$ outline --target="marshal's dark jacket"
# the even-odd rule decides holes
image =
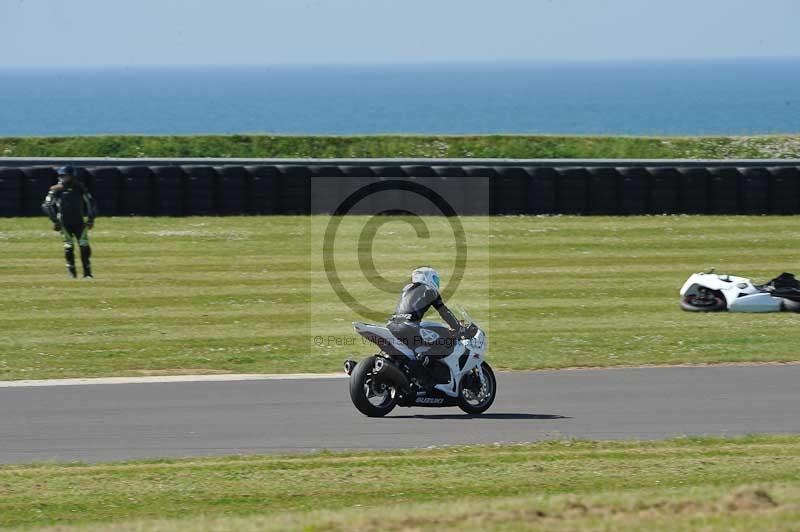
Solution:
[[[51,187],[42,205],[43,210],[53,223],[59,223],[65,226],[73,226],[83,224],[84,222],[93,223],[97,213],[97,206],[93,197],[82,183],[78,181],[74,181],[68,185],[59,183]]]

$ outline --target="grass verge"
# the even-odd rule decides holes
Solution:
[[[0,379],[12,379],[190,373],[321,372],[338,371],[343,358],[374,353],[373,345],[331,343],[321,348],[312,343],[313,335],[352,337],[351,321],[359,319],[328,288],[324,274],[310,272],[320,253],[310,237],[328,222],[326,217],[228,217],[224,218],[101,218],[92,233],[95,281],[68,280],[64,269],[60,239],[44,219],[0,219],[0,298]],[[797,217],[556,217],[463,217],[465,232],[480,245],[470,247],[470,264],[452,302],[463,304],[490,334],[489,360],[498,370],[653,364],[760,362],[800,361],[798,314],[690,314],[678,309],[678,289],[690,273],[712,267],[764,281],[782,271],[800,270],[796,246],[800,225]],[[432,236],[423,246],[394,244],[417,238],[410,226],[396,219],[381,226],[372,251],[377,271],[401,286],[412,268],[426,262],[440,267],[446,287],[453,260],[453,251],[437,239],[447,240],[444,218],[426,218]],[[397,296],[384,294],[364,281],[355,252],[340,267],[341,280],[358,298],[391,315]],[[365,219],[354,215],[343,222],[339,237],[355,246]]]
[[[333,158],[359,157],[366,158],[394,157],[503,158],[794,158],[800,157],[800,136],[692,137],[559,136],[537,135],[437,136],[413,135],[333,136],[231,135],[156,136],[112,136],[50,137],[0,137],[0,156],[9,157],[154,157]]]
[[[85,529],[120,530],[320,530],[565,529],[684,529],[697,526],[712,530],[749,529],[791,530],[800,517],[800,436],[761,436],[732,439],[688,438],[654,442],[545,442],[527,445],[429,449],[407,451],[190,459],[100,464],[0,466],[0,527],[57,526],[57,530]]]

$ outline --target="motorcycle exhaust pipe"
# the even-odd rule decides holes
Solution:
[[[344,370],[347,375],[351,375],[353,370],[357,364],[357,362],[353,360],[349,359],[344,362]]]
[[[374,376],[390,381],[400,391],[407,394],[410,393],[410,382],[404,373],[394,365],[382,357],[378,357],[375,362],[374,367]]]

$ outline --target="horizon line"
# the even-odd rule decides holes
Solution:
[[[260,63],[229,63],[225,64],[203,63],[178,63],[104,64],[100,63],[87,65],[70,64],[60,65],[45,64],[37,65],[0,65],[0,70],[58,70],[119,69],[143,69],[252,68],[274,68],[309,67],[326,68],[349,67],[386,67],[460,65],[549,65],[594,64],[645,63],[670,63],[683,62],[687,63],[785,60],[800,60],[800,55],[747,55],[741,56],[674,57],[597,58],[593,59],[505,59],[501,60],[481,59],[457,59],[385,61],[351,61],[318,62],[308,61]]]

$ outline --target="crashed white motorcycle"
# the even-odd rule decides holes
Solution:
[[[383,417],[397,406],[442,407],[457,406],[470,415],[481,414],[491,406],[496,396],[496,380],[492,369],[484,359],[487,346],[486,334],[471,319],[463,309],[455,309],[460,312],[463,329],[460,337],[454,338],[449,328],[437,322],[420,322],[420,334],[430,346],[420,346],[415,351],[393,335],[386,326],[354,322],[354,329],[360,335],[380,347],[381,352],[360,361],[348,360],[344,363],[345,372],[350,376],[349,390],[352,402],[359,411],[370,417]],[[417,362],[417,355],[423,355],[424,364]]]
[[[695,273],[686,281],[680,291],[682,309],[687,311],[702,312],[726,311],[737,312],[774,312],[787,311],[800,312],[800,285],[792,274],[784,273],[763,285],[757,285],[747,278],[730,275],[715,274],[713,270],[703,273]]]

